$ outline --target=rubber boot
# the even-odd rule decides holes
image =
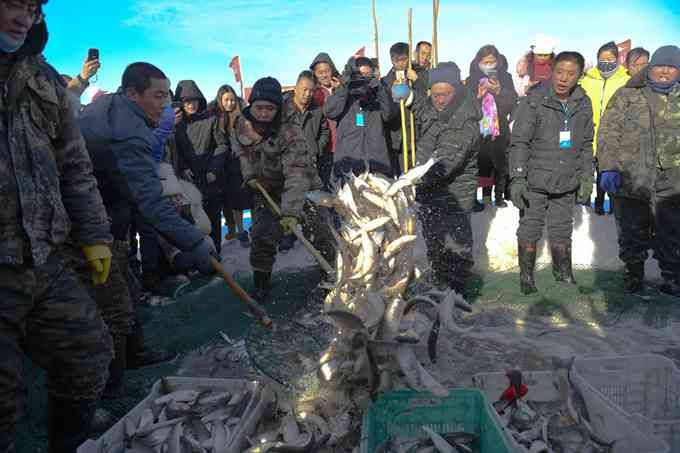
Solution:
[[[256,302],[264,304],[270,302],[271,290],[271,272],[264,272],[255,270],[253,273],[254,285],[255,290],[253,296]]]
[[[138,310],[135,310],[135,323],[132,334],[127,337],[126,344],[126,369],[137,369],[152,365],[169,361],[177,357],[176,353],[161,350],[157,351],[148,350],[145,346],[143,329],[141,321],[138,314]]]
[[[624,272],[624,289],[627,294],[635,294],[641,292],[644,288],[644,263],[631,263],[625,265]]]
[[[518,257],[520,268],[520,288],[522,293],[526,295],[533,294],[537,292],[534,280],[534,274],[537,252],[536,243],[522,241],[518,241]]]
[[[123,384],[125,371],[127,367],[127,337],[124,335],[113,335],[114,349],[114,357],[109,366],[109,377],[103,394],[101,399],[109,400],[120,399],[123,395]]]
[[[677,275],[672,273],[662,272],[663,282],[659,289],[662,293],[676,297],[680,297],[680,280]]]
[[[90,434],[92,420],[94,416],[96,405],[96,400],[80,400],[76,401],[59,399],[54,397],[50,397],[48,405],[48,449],[49,453],[75,453],[78,447],[87,440]]]
[[[554,277],[557,282],[565,282],[576,285],[577,283],[573,275],[572,262],[572,246],[570,241],[551,243],[551,251],[553,266],[553,273]]]
[[[499,186],[496,186],[495,193],[495,206],[498,208],[504,208],[508,206],[505,200],[503,191],[501,190]]]

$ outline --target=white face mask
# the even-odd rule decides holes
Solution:
[[[3,32],[0,32],[0,51],[6,53],[13,53],[17,51],[25,43],[25,39],[18,41],[12,38],[7,34]]]
[[[496,69],[497,68],[497,64],[493,64],[485,65],[479,64],[479,68],[480,70],[483,74],[488,75],[490,71],[492,71]]]

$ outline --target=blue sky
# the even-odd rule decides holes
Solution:
[[[89,47],[100,48],[103,67],[96,87],[111,91],[117,89],[124,66],[135,61],[148,61],[160,67],[171,79],[173,88],[178,80],[191,78],[197,81],[208,99],[212,98],[222,83],[235,83],[227,64],[233,55],[240,54],[246,83],[250,85],[259,77],[270,75],[277,77],[283,84],[291,84],[301,70],[306,68],[319,51],[328,51],[340,68],[355,50],[365,45],[369,56],[374,56],[370,0],[283,0],[277,1],[253,0],[121,0],[87,3],[59,0],[51,0],[46,7],[50,39],[45,53],[49,61],[61,72],[76,75]],[[621,0],[614,2],[599,2],[592,0],[513,2],[441,0],[439,23],[440,61],[453,60],[466,72],[470,62],[479,47],[489,43],[495,44],[513,63],[529,46],[537,32],[548,33],[559,41],[558,50],[578,50],[591,60],[599,46],[610,40],[621,41],[630,37],[635,45],[642,45],[651,50],[665,44],[680,44],[680,2],[676,0]],[[407,8],[414,9],[414,41],[430,40],[432,27],[431,0],[377,0],[380,31],[380,60],[384,69],[389,65],[388,47],[394,42],[407,40]]]

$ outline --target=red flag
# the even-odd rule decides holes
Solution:
[[[629,52],[631,51],[632,47],[632,43],[631,39],[626,40],[620,43],[616,43],[619,51],[619,63],[623,65],[624,63],[625,65],[626,58]]]
[[[229,65],[229,67],[233,70],[235,79],[237,83],[241,83],[242,79],[241,69],[240,64],[240,60],[239,56],[234,56],[231,61]]]
[[[365,57],[365,52],[366,48],[364,45],[363,47],[357,50],[353,56],[356,60],[356,58]]]

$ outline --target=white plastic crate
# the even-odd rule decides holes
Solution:
[[[571,377],[579,381],[579,385],[586,386],[600,393],[614,406],[617,411],[637,424],[644,430],[664,439],[670,445],[672,452],[680,451],[680,371],[670,359],[655,354],[598,357],[594,356],[576,357]]]
[[[273,396],[270,389],[259,382],[236,379],[223,379],[176,377],[165,377],[154,383],[149,395],[136,406],[123,418],[98,439],[88,441],[78,448],[77,453],[97,453],[106,451],[106,447],[113,445],[124,439],[124,418],[130,418],[136,425],[139,421],[144,410],[159,396],[179,390],[186,389],[192,389],[200,391],[209,390],[236,392],[247,390],[253,395],[245,411],[237,432],[234,436],[231,444],[226,451],[230,453],[238,453],[247,448],[247,441],[246,437],[252,435],[266,407],[272,400]]]
[[[576,386],[586,402],[591,424],[596,434],[604,440],[610,442],[616,440],[612,453],[671,453],[670,447],[662,439],[638,428],[636,424],[620,413],[608,403],[606,399],[593,389]],[[529,402],[540,403],[558,402],[560,398],[555,375],[552,371],[522,371],[523,381],[527,386],[529,390],[527,395],[524,399]],[[473,385],[484,393],[491,404],[498,399],[508,386],[508,380],[504,372],[482,373],[473,376]],[[505,435],[516,453],[528,453],[527,449],[517,443],[512,435],[506,431]],[[492,406],[492,412],[498,419],[500,424],[500,418]],[[616,427],[612,431],[607,427]]]

